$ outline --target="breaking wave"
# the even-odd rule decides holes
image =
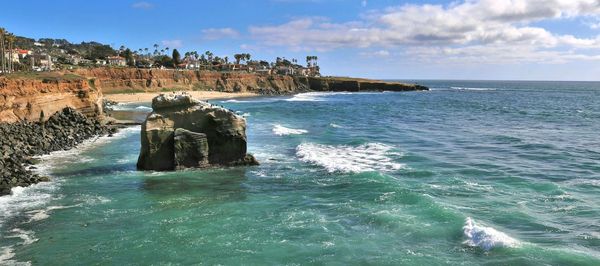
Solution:
[[[490,250],[497,247],[517,247],[521,244],[516,239],[512,238],[506,234],[495,229],[491,227],[482,226],[477,224],[474,220],[468,217],[463,228],[464,236],[468,239],[463,243],[472,247],[477,247],[481,248],[486,251]]]
[[[318,165],[323,167],[329,172],[355,173],[373,171],[393,171],[403,168],[404,164],[395,162],[393,156],[401,156],[402,154],[397,152],[393,152],[393,147],[379,143],[369,143],[358,146],[336,145],[337,146],[309,143],[300,144],[296,149],[296,154],[300,160],[309,163]]]
[[[296,135],[308,133],[308,131],[303,129],[299,129],[287,128],[280,125],[275,125],[272,130],[274,134],[279,136],[288,135]]]

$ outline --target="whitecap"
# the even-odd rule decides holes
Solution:
[[[492,227],[488,227],[479,225],[472,219],[469,217],[467,217],[463,230],[464,236],[468,239],[463,243],[472,247],[479,247],[486,251],[490,250],[497,247],[508,247],[510,248],[517,247],[521,244],[516,239],[512,238],[506,234],[497,230]]]
[[[326,145],[310,143],[304,143],[296,147],[296,153],[300,160],[309,163],[315,164],[323,167],[329,172],[355,172],[353,173],[372,171],[393,171],[403,168],[404,164],[395,162],[392,156],[401,156],[402,154],[397,152],[393,152],[393,147],[379,143],[369,143],[359,146],[335,145]]]
[[[333,123],[331,123],[328,125],[334,128],[343,128],[343,126]]]
[[[272,130],[274,134],[279,136],[288,135],[296,135],[308,133],[308,131],[303,129],[298,129],[288,128],[277,124],[277,125],[274,126]]]

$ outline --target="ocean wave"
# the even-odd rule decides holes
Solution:
[[[516,239],[512,238],[506,234],[495,229],[491,227],[482,226],[477,224],[474,220],[469,217],[467,217],[465,224],[463,228],[464,236],[468,239],[463,243],[472,247],[477,247],[481,248],[486,251],[490,250],[497,247],[508,247],[510,248],[517,247],[521,244]]]
[[[152,108],[147,106],[141,105],[137,105],[129,103],[118,103],[118,104],[110,106],[109,109],[115,111],[152,111]]]
[[[145,106],[138,106],[134,108],[137,110],[150,111],[154,110],[153,109],[153,108]]]
[[[48,212],[60,207],[49,207],[41,209],[44,205],[53,200],[58,199],[63,196],[55,193],[62,181],[54,179],[49,182],[43,182],[26,187],[12,187],[10,195],[0,196],[0,228],[2,228],[4,222],[17,215],[27,212],[31,215],[30,221],[47,218]],[[79,162],[82,157],[84,161],[89,157],[79,156],[82,152],[94,147],[128,136],[140,130],[140,126],[120,129],[113,137],[104,136],[87,140],[70,150],[53,152],[47,155],[37,156],[39,163],[35,165],[36,169],[32,170],[37,174],[46,176],[51,175],[52,169],[58,165],[63,165],[69,162]]]
[[[287,99],[284,100],[287,101],[308,101],[313,102],[326,101],[323,97],[328,96],[339,95],[356,94],[352,92],[309,92],[307,93],[300,93],[295,95],[291,98]]]
[[[393,152],[393,147],[379,143],[369,143],[358,146],[339,145],[335,146],[310,143],[303,143],[296,148],[296,153],[300,160],[306,162],[318,165],[323,167],[329,172],[340,172],[347,173],[351,172],[355,173],[373,171],[394,171],[402,168],[406,165],[400,163],[394,162],[392,156],[401,156],[401,153]]]
[[[298,129],[288,128],[277,124],[277,125],[274,126],[272,130],[274,134],[279,136],[288,135],[296,135],[308,133],[308,131],[303,129]]]
[[[0,197],[0,228],[2,227],[4,222],[22,212],[39,208],[48,202],[59,197],[53,193],[58,187],[56,182],[44,182],[25,187],[12,187],[11,194]]]
[[[343,128],[343,126],[333,123],[331,123],[328,125],[334,128]]]
[[[80,156],[81,153],[92,148],[94,148],[116,140],[124,138],[141,130],[141,126],[134,126],[121,129],[111,137],[103,136],[95,137],[84,141],[75,147],[69,150],[57,151],[47,154],[35,157],[39,159],[39,163],[34,166],[38,168],[33,171],[41,175],[51,175],[51,169],[58,165],[63,165],[68,162],[77,163],[93,161],[95,159],[84,156]]]
[[[497,90],[497,88],[493,88],[475,87],[450,87],[450,89],[455,90],[475,91],[493,91]]]

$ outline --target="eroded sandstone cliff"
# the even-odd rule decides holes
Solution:
[[[0,122],[11,123],[21,121],[39,121],[43,113],[42,120],[46,120],[55,113],[60,111],[65,108],[70,107],[90,117],[96,116],[102,113],[102,92],[90,84],[86,79],[78,77],[57,75],[53,77],[0,77]]]
[[[263,75],[241,72],[229,72],[225,73],[210,71],[143,69],[124,68],[96,68],[92,69],[80,69],[73,72],[76,74],[88,78],[105,93],[136,92],[154,92],[177,89],[188,90],[211,90],[227,92],[253,92],[261,94],[287,94],[311,91],[395,91],[428,90],[423,86],[394,82],[387,82],[367,79],[332,77],[307,77],[276,75]]]

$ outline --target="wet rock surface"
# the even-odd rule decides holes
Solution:
[[[74,147],[85,140],[95,136],[111,134],[117,129],[104,124],[97,118],[90,118],[71,108],[64,108],[63,110],[54,114],[46,122],[34,122],[0,123],[0,195],[9,194],[12,187],[19,186],[26,186],[47,180],[49,179],[30,171],[36,167],[31,166],[34,162],[33,156],[46,154],[53,151],[66,150]]]

